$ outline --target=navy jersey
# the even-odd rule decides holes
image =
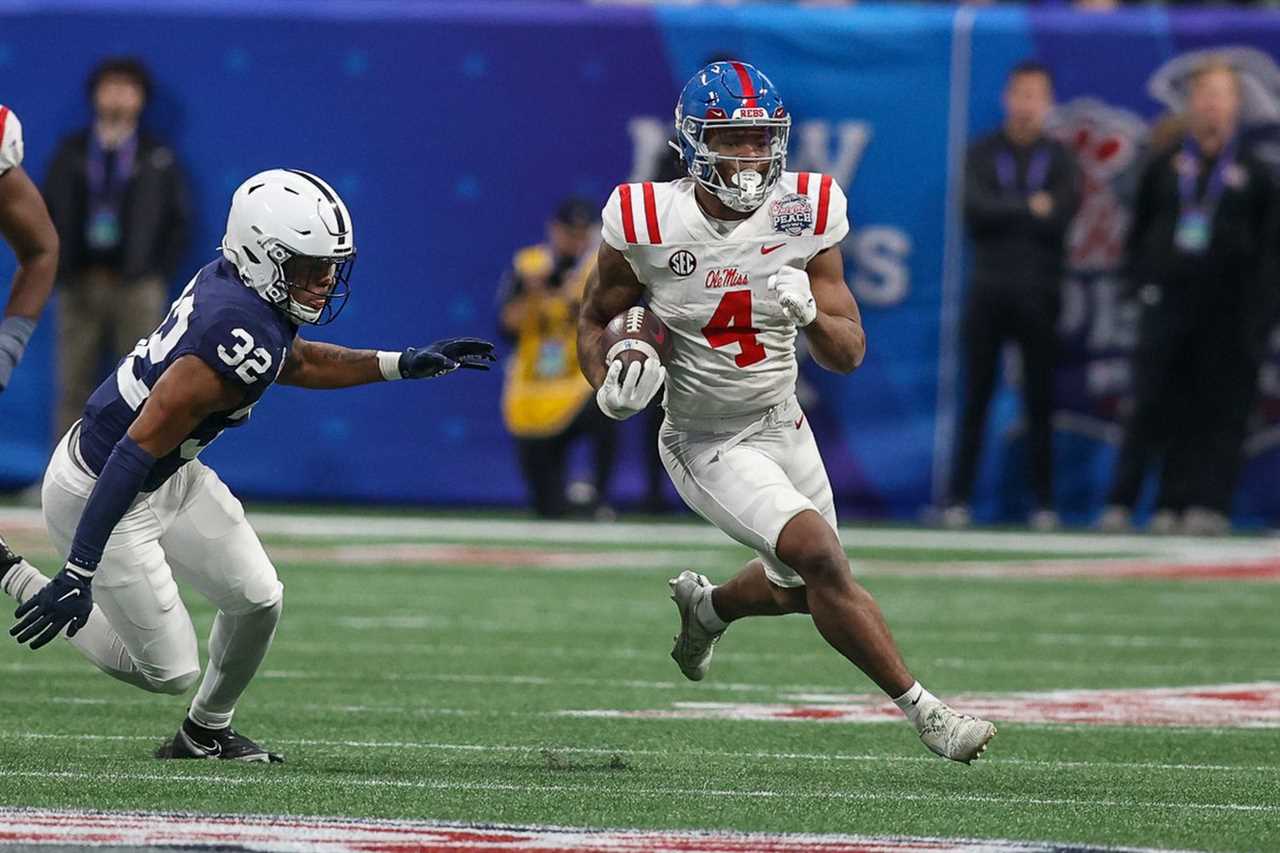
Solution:
[[[276,379],[285,362],[298,327],[242,282],[233,266],[222,258],[201,269],[174,303],[165,319],[150,337],[141,341],[121,362],[116,371],[101,384],[88,401],[81,424],[79,447],[82,457],[95,474],[100,472],[113,448],[130,427],[162,373],[179,358],[194,354],[227,381],[244,390],[244,399],[236,409],[209,415],[173,452],[158,460],[143,486],[144,491],[154,490],[226,429],[244,424],[253,406]]]

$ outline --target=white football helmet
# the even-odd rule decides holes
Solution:
[[[352,219],[343,201],[327,183],[313,174],[293,169],[273,169],[253,175],[234,192],[221,249],[224,258],[235,265],[244,283],[299,323],[322,325],[335,319],[349,295],[348,279],[355,254]],[[336,265],[335,284],[320,307],[309,307],[292,298],[285,265],[293,257],[307,257]]]

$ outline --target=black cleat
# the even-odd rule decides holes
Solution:
[[[266,750],[229,727],[221,729],[211,729],[200,726],[187,718],[172,740],[164,743],[156,750],[155,757],[161,759],[216,759],[271,763],[284,763],[283,756]]]
[[[2,536],[0,536],[0,580],[4,577],[11,568],[23,559],[13,551],[7,544]]]

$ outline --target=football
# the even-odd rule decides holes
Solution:
[[[638,305],[630,308],[614,317],[605,328],[603,338],[606,364],[611,364],[615,359],[623,361],[623,376],[630,362],[642,362],[649,358],[655,358],[665,366],[671,353],[672,339],[669,329],[653,312],[643,306]]]

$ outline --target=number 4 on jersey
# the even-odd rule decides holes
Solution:
[[[742,369],[766,358],[766,351],[756,338],[759,330],[752,325],[752,292],[748,290],[734,290],[725,293],[708,323],[701,331],[711,347],[718,349],[733,343],[739,343],[740,351],[735,358],[735,364]]]

